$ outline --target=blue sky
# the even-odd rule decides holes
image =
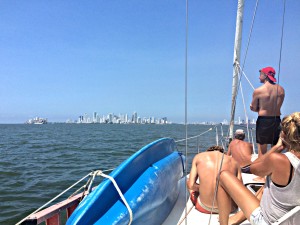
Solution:
[[[48,118],[49,121],[66,121],[87,113],[91,115],[95,111],[102,115],[110,113],[121,114],[137,112],[141,117],[148,116],[162,117],[167,116],[169,120],[176,122],[184,122],[185,30],[185,1],[163,0],[159,1],[151,0],[139,1],[135,0],[63,1],[58,0],[48,1],[19,1],[5,0],[0,2],[0,78],[0,123],[22,123],[28,119],[36,116]],[[233,50],[237,1],[197,1],[189,0],[188,68],[188,122],[229,120],[230,116]],[[274,66],[278,74],[283,4],[282,0],[267,1],[262,0],[259,4],[248,54],[245,66],[245,73],[255,87],[259,87],[258,70],[266,66]],[[286,90],[286,98],[282,108],[283,115],[299,110],[300,42],[300,0],[288,0],[286,6],[283,46],[280,67],[280,83]],[[244,56],[255,4],[255,0],[246,1],[243,32],[242,60]],[[252,95],[252,88],[243,79],[243,87],[247,111],[249,118],[256,118],[256,114],[249,111],[249,106]],[[236,117],[244,117],[242,100],[238,97]]]

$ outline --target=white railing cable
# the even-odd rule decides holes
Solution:
[[[123,194],[118,186],[118,185],[114,179],[114,178],[110,176],[105,174],[100,170],[101,171],[98,171],[97,175],[101,176],[105,178],[108,178],[113,184],[122,200],[126,207],[129,213],[129,221],[128,225],[130,225],[131,224],[133,219],[133,215],[132,210],[129,205]]]
[[[42,209],[47,206],[55,200],[68,191],[82,181],[92,174],[93,173],[90,173],[88,174],[79,180],[68,188],[52,199],[36,210],[23,219],[17,223],[15,224],[17,225],[21,224],[21,223],[34,214]]]
[[[183,139],[175,141],[175,143],[182,142],[187,140],[196,138],[203,135],[204,134],[210,131],[212,131],[213,128],[211,128],[206,131],[198,135]]]

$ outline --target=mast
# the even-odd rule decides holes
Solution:
[[[243,15],[244,9],[244,0],[238,0],[237,14],[236,21],[236,25],[235,42],[234,47],[233,68],[233,73],[232,94],[231,115],[230,124],[229,137],[232,141],[233,135],[234,122],[235,114],[236,98],[238,87],[238,81],[239,69],[240,55],[242,36]]]

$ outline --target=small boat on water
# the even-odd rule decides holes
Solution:
[[[35,117],[35,118],[27,120],[26,123],[27,124],[47,124],[48,120],[47,122],[47,119],[38,117]]]

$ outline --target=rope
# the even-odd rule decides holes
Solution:
[[[125,198],[120,189],[115,181],[113,177],[110,176],[105,174],[101,171],[101,170],[97,172],[97,175],[101,176],[105,178],[108,178],[113,184],[117,191],[119,195],[123,201],[127,209],[128,209],[129,215],[130,216],[128,225],[130,225],[132,222],[133,218],[133,214],[131,209]]]
[[[194,207],[194,205],[192,206],[191,207],[187,212],[185,215],[185,217],[184,217],[179,221],[177,225],[179,225],[184,221],[188,221],[186,220],[188,215]]]

